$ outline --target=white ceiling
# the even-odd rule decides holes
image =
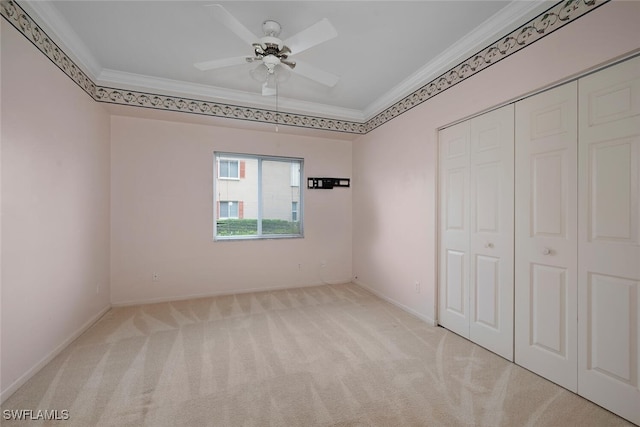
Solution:
[[[279,97],[280,108],[291,112],[360,121],[369,118],[535,16],[556,2],[530,1],[218,1],[232,14],[258,37],[262,36],[262,22],[266,19],[276,20],[283,26],[280,38],[284,39],[327,17],[337,31],[338,37],[293,56],[321,69],[341,76],[336,86],[329,88],[293,73],[288,81],[280,86]],[[180,95],[234,104],[274,108],[274,97],[261,97],[261,84],[250,77],[249,72],[256,64],[247,64],[202,72],[192,65],[196,62],[253,54],[252,49],[230,30],[216,21],[206,6],[217,1],[65,1],[58,0],[23,3],[33,16],[100,85]]]

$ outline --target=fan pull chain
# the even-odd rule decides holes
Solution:
[[[278,98],[279,86],[277,78],[275,82],[276,88],[275,86],[276,93],[275,91],[276,103],[276,122],[275,131],[277,132],[279,131],[278,126],[279,121],[278,102]]]

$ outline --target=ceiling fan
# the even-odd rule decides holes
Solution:
[[[288,78],[288,70],[329,87],[335,86],[339,79],[337,75],[324,71],[302,61],[293,61],[288,58],[337,36],[337,31],[326,18],[283,41],[279,37],[282,28],[278,22],[271,20],[264,21],[263,26],[264,37],[258,38],[221,5],[215,4],[207,6],[215,18],[253,48],[254,56],[241,56],[195,63],[195,67],[203,71],[210,70],[253,62],[262,62],[259,66],[250,72],[253,78],[263,83],[262,88],[262,94],[266,96],[276,94],[276,84]]]

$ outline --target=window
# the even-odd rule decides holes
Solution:
[[[219,201],[219,219],[236,219],[240,218],[239,213],[239,201]]]
[[[218,177],[221,179],[241,179],[240,166],[241,162],[239,160],[219,159],[218,162],[219,166],[218,171]]]
[[[302,237],[303,233],[302,195],[301,179],[303,168],[303,159],[227,153],[215,153],[214,169],[214,204],[215,208],[214,227],[214,240],[225,240],[294,237]]]

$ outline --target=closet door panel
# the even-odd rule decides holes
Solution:
[[[538,348],[553,353],[564,359],[567,355],[567,343],[566,312],[567,308],[566,304],[567,296],[566,269],[538,264],[531,264],[531,275],[529,303],[530,317],[530,344]]]
[[[572,82],[516,103],[516,145],[515,296],[515,362],[573,391],[577,390],[577,153],[577,83]]]
[[[513,261],[514,190],[514,105],[509,105],[487,113],[470,120],[470,255],[470,339],[475,342],[508,359],[513,361]]]
[[[532,230],[531,235],[536,237],[567,238],[567,217],[563,211],[565,208],[564,199],[567,195],[567,189],[564,184],[567,180],[567,159],[568,153],[566,149],[531,154],[531,195],[532,201],[531,224]]]
[[[469,210],[469,122],[464,122],[439,132],[440,172],[440,232],[439,275],[439,324],[468,339],[469,336]]]
[[[585,397],[640,425],[640,393],[639,382],[640,360],[640,70],[640,58],[635,58],[579,80],[579,184],[579,288],[579,363],[578,392]]]

